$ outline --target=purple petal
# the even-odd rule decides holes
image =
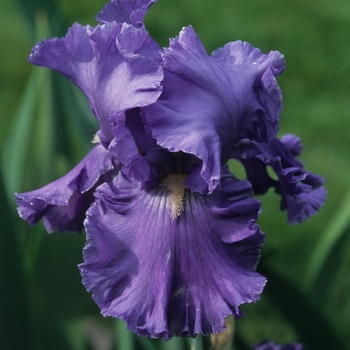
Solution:
[[[122,23],[124,22],[135,26],[140,27],[144,26],[143,21],[149,7],[158,0],[112,0],[104,6],[102,10],[97,14],[96,19],[99,22],[104,23],[113,22]]]
[[[89,26],[84,27],[76,23],[70,28],[65,38],[51,38],[38,43],[33,49],[29,59],[31,63],[56,70],[64,75],[80,88],[87,97],[94,113],[99,120],[101,128],[99,136],[105,145],[109,143],[113,137],[108,122],[111,116],[132,108],[144,106],[156,101],[161,92],[161,81],[163,77],[162,71],[158,64],[152,57],[143,56],[154,49],[148,50],[149,40],[148,33],[142,28],[138,28],[125,24],[110,23],[93,28]]]
[[[273,342],[266,341],[259,344],[254,345],[253,348],[255,350],[303,350],[303,345],[299,343],[287,343],[283,345]]]
[[[121,114],[114,116],[112,132],[116,135],[110,144],[109,149],[122,164],[122,173],[127,176],[129,180],[141,182],[149,186],[153,186],[158,180],[158,174],[150,163],[145,159],[143,154],[140,153],[140,150],[130,130],[126,125],[126,118],[125,113],[121,113]]]
[[[228,315],[242,316],[239,305],[257,301],[265,283],[265,278],[255,272],[264,236],[255,223],[260,209],[260,203],[251,197],[250,184],[246,181],[240,181],[226,175],[213,193],[205,196],[184,190],[178,177],[167,178],[159,185],[148,191],[142,190],[135,184],[119,175],[112,183],[101,185],[96,192],[96,202],[88,211],[85,223],[87,234],[87,243],[84,249],[84,263],[80,265],[83,282],[88,291],[93,292],[93,297],[104,316],[118,317],[126,321],[128,329],[140,335],[169,339],[174,336],[193,336],[200,333],[205,335],[222,332],[224,328],[224,319]]]
[[[224,48],[215,51],[210,58],[191,26],[182,30],[176,39],[171,40],[169,48],[164,51],[163,58],[164,74],[163,93],[156,103],[145,108],[145,118],[147,125],[160,146],[174,152],[181,151],[195,155],[203,162],[199,174],[206,183],[209,193],[213,191],[219,182],[221,165],[227,162],[235,143],[245,137],[260,141],[268,141],[278,132],[278,118],[282,105],[281,94],[275,78],[284,68],[283,56],[276,51],[266,55],[246,43],[239,42],[227,44]],[[203,193],[200,189],[188,184],[191,190]]]
[[[137,145],[139,148],[141,153],[147,154],[154,149],[159,147],[156,141],[152,136],[150,130],[146,129],[143,121],[140,115],[140,108],[136,108],[126,112],[126,117],[125,122],[126,126],[130,131],[133,137],[137,141]]]
[[[50,233],[54,230],[61,232],[69,231],[74,232],[80,232],[83,227],[83,221],[88,208],[94,200],[93,193],[96,187],[106,181],[110,181],[116,170],[119,166],[114,157],[110,152],[106,151],[103,146],[97,144],[90,152],[79,164],[63,177],[39,189],[29,192],[16,194],[16,202],[18,206],[19,215],[30,224],[34,225],[43,217],[46,229]]]
[[[280,113],[282,109],[282,94],[277,82],[276,77],[284,71],[285,67],[284,57],[277,51],[272,51],[268,54],[263,54],[259,49],[255,48],[246,42],[238,41],[231,42],[213,52],[212,57],[219,63],[224,65],[231,80],[231,101],[236,99],[239,105],[236,111],[236,119],[238,119],[237,134],[237,140],[248,138],[260,142],[267,142],[278,133],[279,126],[278,122]],[[248,79],[253,81],[253,85],[249,85]],[[237,93],[237,86],[240,91]]]
[[[245,167],[247,174],[247,179],[252,183],[253,189],[255,194],[263,194],[271,187],[275,187],[275,191],[282,196],[281,205],[281,210],[287,209],[289,224],[295,224],[303,222],[309,217],[317,213],[324,203],[326,198],[326,189],[322,186],[324,183],[324,178],[303,170],[303,163],[296,159],[295,156],[301,154],[302,146],[299,138],[293,135],[288,134],[283,136],[280,140],[275,138],[268,144],[263,144],[246,140],[241,142],[240,147],[237,147],[233,156],[242,162]],[[277,181],[270,178],[266,168],[268,165],[273,168],[278,177]]]

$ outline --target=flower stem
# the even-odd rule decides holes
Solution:
[[[127,330],[125,324],[122,320],[118,319],[115,319],[114,321],[115,329],[115,333],[114,331],[115,337],[115,349],[124,349],[133,350],[134,348],[133,336],[131,332]]]
[[[191,350],[201,350],[203,349],[202,338],[202,337],[197,335],[196,338],[193,338],[191,344]]]

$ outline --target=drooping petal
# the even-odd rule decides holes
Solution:
[[[46,230],[50,233],[54,230],[61,232],[69,231],[72,232],[81,232],[86,211],[94,200],[93,192],[96,187],[106,181],[111,181],[112,177],[115,173],[119,166],[114,156],[99,144],[93,148],[85,158],[75,167],[71,171],[61,178],[39,189],[24,193],[16,194],[16,202],[18,206],[19,215],[31,225],[35,225],[43,217]]]
[[[260,202],[251,197],[251,187],[247,181],[239,181],[227,175],[211,195],[205,196],[178,188],[179,184],[166,179],[149,191],[140,190],[139,186],[119,176],[111,183],[102,185],[94,192],[97,199],[88,212],[86,221],[87,243],[84,249],[84,263],[80,265],[83,282],[88,291],[93,292],[93,297],[104,316],[118,317],[126,321],[128,329],[140,335],[169,339],[174,336],[193,336],[200,333],[205,335],[222,332],[224,328],[224,319],[228,315],[242,316],[239,305],[257,300],[265,284],[265,278],[255,272],[264,236],[255,223],[260,209]]]
[[[246,43],[240,42],[231,43],[214,52],[212,56],[208,56],[204,48],[191,26],[181,30],[179,37],[171,40],[169,48],[165,49],[163,56],[164,77],[164,85],[162,94],[156,103],[145,108],[145,119],[159,145],[173,152],[181,151],[192,154],[202,160],[200,175],[207,184],[207,192],[212,192],[220,181],[220,169],[222,164],[226,163],[236,142],[245,137],[266,142],[277,134],[278,128],[278,119],[282,104],[282,97],[275,78],[284,68],[283,56],[276,51],[266,55]],[[190,183],[186,183],[192,191],[204,192],[194,186]]]
[[[294,135],[289,134],[282,136],[281,140],[275,138],[268,144],[264,144],[245,140],[241,142],[240,146],[235,149],[233,157],[241,161],[245,168],[247,173],[247,179],[251,182],[255,194],[264,194],[270,187],[274,187],[276,192],[282,196],[281,205],[281,210],[287,210],[289,224],[296,224],[302,222],[319,211],[326,199],[326,189],[323,187],[324,179],[303,169],[303,163],[295,158],[301,153],[302,146],[299,138]],[[278,181],[271,179],[267,172],[267,166],[271,166],[278,177]]]
[[[147,12],[149,7],[158,0],[112,0],[104,6],[102,10],[97,14],[96,19],[99,22],[104,23],[113,22],[122,23],[124,22],[136,26],[140,27],[144,26],[143,20]]]
[[[64,38],[51,38],[38,43],[33,49],[29,59],[31,63],[56,70],[68,78],[82,90],[87,97],[93,111],[100,123],[101,129],[99,136],[102,142],[107,145],[113,138],[109,124],[109,118],[116,113],[120,113],[132,108],[144,106],[156,101],[161,92],[161,82],[163,75],[158,63],[153,58],[146,55],[148,51],[148,32],[142,28],[136,28],[130,25],[112,22],[93,28],[89,26],[84,27],[77,23],[72,26]]]

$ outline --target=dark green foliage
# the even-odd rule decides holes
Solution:
[[[243,306],[246,316],[236,323],[235,350],[249,350],[252,344],[267,339],[279,342],[300,341],[306,344],[306,350],[334,349],[350,349],[350,334],[348,330],[350,322],[350,241],[348,237],[350,214],[349,185],[350,161],[349,150],[350,110],[349,106],[350,6],[347,0],[326,1],[232,0],[161,0],[151,8],[146,20],[147,29],[162,46],[168,46],[168,37],[174,37],[184,25],[192,24],[209,52],[233,40],[246,40],[263,51],[278,50],[286,56],[287,70],[278,78],[284,94],[284,108],[281,117],[281,133],[294,133],[302,138],[304,145],[302,157],[307,169],[326,178],[328,201],[320,213],[302,225],[287,227],[285,213],[278,212],[279,198],[270,191],[263,199],[263,210],[259,222],[267,237],[262,256],[263,273],[268,277],[268,284],[258,304]],[[0,198],[1,204],[0,231],[0,349],[45,349],[89,350],[100,339],[115,349],[137,350],[190,349],[190,342],[181,338],[167,342],[136,337],[124,330],[123,322],[103,318],[81,283],[77,265],[82,259],[81,252],[85,239],[84,235],[47,235],[41,224],[32,229],[17,217],[12,193],[35,189],[62,175],[86,154],[98,126],[83,95],[64,78],[43,68],[33,68],[25,60],[36,40],[51,36],[65,35],[68,27],[75,21],[95,25],[94,16],[103,6],[104,0],[17,1],[3,0],[0,4],[0,63],[0,123],[1,169]],[[209,348],[208,339],[203,339],[203,348]]]

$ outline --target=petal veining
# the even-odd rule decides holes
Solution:
[[[103,315],[117,317],[126,321],[128,329],[141,335],[169,339],[174,336],[193,336],[199,333],[206,335],[223,331],[225,317],[230,314],[241,317],[240,304],[257,301],[266,281],[255,270],[264,236],[255,223],[261,204],[251,197],[250,183],[229,177],[225,178],[211,195],[205,196],[185,190],[183,211],[174,218],[171,214],[171,192],[167,186],[156,186],[147,192],[119,175],[112,183],[102,185],[96,191],[97,200],[89,210],[86,218],[87,243],[84,249],[84,263],[80,265],[84,286],[91,292]]]

